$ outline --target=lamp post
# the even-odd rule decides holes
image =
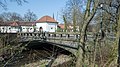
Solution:
[[[100,9],[101,13],[101,17],[100,24],[100,29],[102,33],[102,27],[103,19],[102,12],[103,4],[100,4],[100,7],[101,11]]]
[[[103,14],[102,16],[103,8],[103,4],[101,2],[100,7],[100,32],[99,30],[100,39],[101,41],[104,37],[104,34],[102,24],[103,26]]]

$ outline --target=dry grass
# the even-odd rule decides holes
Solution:
[[[59,55],[54,62],[52,66],[53,67],[64,67],[59,65],[61,65],[65,63],[70,61],[71,59],[72,58],[66,55]],[[51,60],[47,59],[42,59],[44,60],[41,60],[34,62],[22,65],[21,67],[46,67],[46,66],[49,62]],[[67,67],[68,67],[68,66],[67,65]]]

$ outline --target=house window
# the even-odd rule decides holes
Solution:
[[[2,29],[4,29],[3,27]]]
[[[10,27],[9,29],[11,29]]]
[[[39,28],[42,29],[42,27]]]
[[[40,32],[44,30],[43,29],[41,26],[39,29]]]
[[[25,29],[24,27],[23,29]]]
[[[53,29],[53,27],[50,28]]]

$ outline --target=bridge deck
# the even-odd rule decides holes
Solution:
[[[19,37],[21,42],[28,41],[36,41],[34,40],[45,41],[51,43],[54,45],[58,46],[65,49],[70,51],[71,52],[76,54],[75,51],[77,50],[79,42],[80,36],[80,34],[78,33],[56,33],[48,32],[50,33],[47,32],[43,33],[37,32],[39,33],[18,33],[18,37]]]

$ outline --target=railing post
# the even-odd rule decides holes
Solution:
[[[66,34],[67,36],[68,39],[70,36],[70,34]]]
[[[20,37],[22,37],[22,33],[20,33]]]
[[[40,35],[42,34],[38,33],[38,37],[40,37]]]
[[[32,37],[32,33],[30,33],[31,38]]]
[[[77,40],[78,36],[76,33],[76,38]]]
[[[45,33],[43,31],[43,36],[45,36]]]
[[[31,37],[30,33],[28,33],[28,36]]]
[[[25,32],[25,37],[27,37],[27,34]]]
[[[36,34],[38,33],[34,33],[35,38],[36,36]]]
[[[36,37],[37,35],[37,39],[39,39],[39,33],[37,33]]]
[[[60,37],[62,37],[62,34],[60,34]]]
[[[32,41],[34,37],[34,33],[32,33]]]
[[[54,34],[54,37],[56,37],[56,34]]]
[[[29,33],[25,33],[27,34],[27,37],[29,37]]]
[[[48,37],[50,37],[50,34],[48,32]]]

